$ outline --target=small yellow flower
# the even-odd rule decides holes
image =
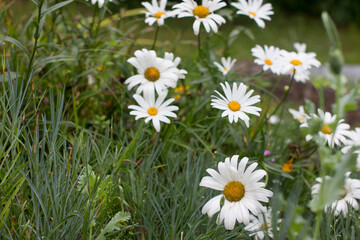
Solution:
[[[100,71],[105,70],[106,67],[102,64],[96,68],[98,69],[96,70]]]
[[[290,159],[290,160],[283,164],[282,171],[290,173],[293,169],[293,158]]]

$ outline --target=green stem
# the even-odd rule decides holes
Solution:
[[[317,212],[316,219],[315,227],[313,237],[314,240],[318,239],[318,235],[320,230],[321,218],[321,212]]]
[[[335,110],[336,115],[340,118],[342,117],[342,115],[340,111],[341,111],[340,106],[340,101],[342,89],[341,86],[341,76],[342,75],[338,74],[336,76],[336,88],[335,92],[336,98],[336,112]]]
[[[324,96],[324,87],[320,86],[318,89],[319,99],[319,105],[321,109],[325,109],[325,104],[324,99],[325,101]]]
[[[32,65],[36,51],[40,33],[39,34],[40,27],[41,15],[41,11],[43,3],[43,1],[40,1],[38,8],[38,16],[36,29],[35,36],[34,34],[35,41],[32,53],[28,67],[26,78],[27,79],[29,78],[32,66]]]
[[[284,95],[280,102],[275,109],[271,114],[270,116],[274,115],[283,104],[286,100],[291,89],[292,85],[294,81],[295,71],[297,70],[294,70],[294,72],[292,76],[290,81],[289,88],[286,90]]]
[[[198,39],[198,48],[199,58],[202,59],[201,44],[201,29],[199,30]]]
[[[151,49],[154,50],[156,45],[157,40],[159,31],[159,25],[157,25],[155,35],[153,44]]]

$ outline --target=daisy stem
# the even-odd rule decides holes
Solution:
[[[316,219],[315,227],[314,232],[313,239],[316,240],[318,238],[318,234],[320,229],[321,217],[321,212],[317,212]]]
[[[276,113],[286,100],[291,89],[293,83],[296,70],[294,70],[294,72],[291,78],[289,86],[287,90],[286,89],[283,97],[280,102],[275,109],[271,114],[270,116],[274,115]]]
[[[157,25],[155,33],[154,41],[151,49],[154,50],[156,45],[158,35],[159,31],[159,25]]]
[[[198,39],[198,46],[199,58],[202,59],[201,46],[201,29],[199,30]]]

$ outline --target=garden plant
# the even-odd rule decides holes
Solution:
[[[157,0],[139,2],[135,8],[126,8],[126,0],[32,0],[22,4],[6,0],[0,2],[1,81],[0,90],[0,239],[91,239],[95,240],[118,239],[360,239],[360,128],[348,123],[347,112],[356,109],[360,93],[360,83],[348,80],[343,74],[344,59],[339,34],[330,14],[323,12],[321,18],[328,40],[329,52],[327,61],[320,62],[314,49],[301,42],[290,43],[294,48],[285,49],[269,44],[259,45],[247,25],[255,26],[265,32],[278,14],[270,1],[256,0],[181,0],[177,1]],[[294,90],[294,83],[314,85],[319,101],[291,102],[289,96]],[[255,71],[245,72],[240,68],[235,48],[250,54]],[[321,77],[312,75],[312,71],[321,66],[327,68],[329,75]],[[254,42],[252,49],[239,46],[239,38]],[[334,102],[329,103],[325,93],[330,88],[334,93]],[[280,93],[276,90],[284,83]]]

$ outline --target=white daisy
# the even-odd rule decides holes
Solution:
[[[139,94],[145,90],[148,91],[154,91],[154,88],[159,94],[168,88],[175,88],[177,83],[179,70],[176,68],[175,63],[167,59],[160,58],[156,56],[156,52],[152,50],[142,49],[134,52],[135,57],[128,59],[128,62],[137,68],[138,74],[131,77],[126,80],[124,84],[128,84],[128,90],[132,89],[136,85],[141,84],[138,88],[136,93]]]
[[[226,57],[222,57],[221,60],[222,66],[220,63],[216,62],[214,62],[214,65],[217,66],[219,71],[223,73],[223,75],[227,75],[227,74],[231,69],[237,60],[235,59],[231,59],[231,57],[225,58]]]
[[[212,95],[213,99],[211,101],[211,106],[224,111],[221,116],[224,117],[228,116],[229,121],[231,124],[234,120],[235,124],[239,118],[244,121],[247,127],[249,127],[249,122],[250,118],[245,114],[253,114],[258,116],[261,115],[257,112],[261,111],[261,108],[252,106],[250,106],[254,104],[260,102],[260,97],[261,96],[257,95],[250,97],[254,90],[250,90],[250,91],[246,93],[247,87],[242,83],[240,83],[239,88],[236,83],[233,83],[233,88],[231,88],[228,82],[225,82],[225,85],[221,83],[220,84],[226,96],[221,95],[218,91],[215,91],[219,96]]]
[[[295,81],[304,83],[309,80],[310,80],[310,71],[305,69],[299,68],[297,68],[295,74],[294,79]],[[291,77],[294,73],[294,69],[291,69],[289,74]]]
[[[207,202],[202,209],[202,213],[212,217],[215,213],[220,212],[216,222],[221,225],[223,221],[226,229],[231,231],[234,227],[236,222],[247,224],[250,222],[250,212],[255,215],[259,214],[263,208],[262,204],[259,202],[268,202],[273,193],[269,190],[265,189],[265,182],[259,182],[267,173],[263,170],[255,170],[258,164],[253,162],[246,170],[246,167],[248,161],[247,157],[242,158],[238,165],[238,155],[235,155],[230,158],[226,158],[225,161],[218,164],[218,172],[215,170],[210,168],[206,170],[211,176],[203,177],[199,185],[223,192],[219,195],[214,197]],[[221,208],[221,201],[224,197],[224,203]]]
[[[345,145],[345,147],[341,149],[343,153],[347,153],[350,149],[355,147],[359,148],[360,146],[360,128],[356,128],[355,131],[349,131],[348,134],[348,139],[346,139],[344,143]],[[357,150],[353,152],[356,154],[357,154],[357,160],[356,167],[359,172],[360,170],[360,150]]]
[[[148,10],[146,11],[142,11],[144,12],[146,17],[145,22],[146,23],[151,26],[152,26],[156,21],[159,26],[161,26],[164,24],[164,20],[169,17],[172,17],[173,15],[171,11],[167,11],[165,10],[167,2],[167,0],[161,0],[159,5],[157,0],[152,0],[152,5],[148,2],[144,2],[140,3]]]
[[[179,18],[186,17],[195,17],[195,21],[193,25],[193,28],[195,35],[198,35],[200,30],[200,24],[202,23],[205,29],[208,34],[212,29],[216,34],[218,31],[217,23],[219,25],[226,23],[224,18],[218,14],[215,14],[214,11],[218,10],[226,6],[226,3],[221,0],[202,0],[202,4],[198,5],[194,0],[182,0],[184,1],[173,6],[175,12]]]
[[[255,236],[255,240],[263,239],[265,238],[265,234],[266,232],[269,237],[273,238],[272,228],[271,223],[272,225],[272,209],[266,209],[265,206],[261,213],[258,214],[258,216],[250,216],[250,223],[245,226],[244,230],[252,232],[254,232],[249,235],[252,236],[256,235]]]
[[[280,66],[281,64],[282,70],[282,74],[287,74],[292,75],[294,72],[294,68],[295,70],[295,74],[294,78],[295,80],[300,82],[304,82],[309,79],[310,72],[307,70],[309,70],[313,67],[320,67],[321,63],[316,59],[316,54],[312,52],[308,53],[302,52],[289,52],[285,50],[281,50],[280,52],[279,61]]]
[[[230,4],[239,10],[235,13],[242,15],[245,15],[255,20],[255,21],[259,27],[264,28],[266,23],[262,20],[266,20],[270,21],[272,19],[268,16],[275,14],[272,10],[272,6],[269,2],[263,5],[262,6],[263,0],[248,0],[250,1],[242,0],[238,0],[240,1],[236,3],[232,3]]]
[[[298,111],[290,108],[289,111],[295,120],[298,120],[301,124],[302,127],[307,127],[307,119],[308,119],[311,117],[305,112],[304,107],[305,106],[300,106]]]
[[[334,147],[334,144],[338,146],[345,142],[346,142],[346,137],[349,133],[348,129],[350,128],[349,124],[345,123],[343,119],[341,119],[337,122],[336,123],[337,116],[335,115],[331,115],[331,113],[322,111],[323,110],[319,109],[318,110],[319,117],[315,114],[313,114],[314,119],[315,118],[320,118],[322,121],[322,126],[319,132],[318,133],[324,140],[325,138],[325,144],[327,143],[329,146]],[[308,141],[312,139],[312,135],[308,135],[307,134],[306,139]]]
[[[132,95],[139,105],[131,105],[127,108],[134,110],[130,112],[130,115],[135,115],[135,121],[141,118],[145,118],[145,124],[151,120],[157,132],[160,132],[160,122],[170,123],[169,116],[174,118],[178,116],[172,111],[177,111],[179,108],[176,106],[169,105],[175,100],[172,97],[164,102],[167,95],[166,91],[161,92],[155,101],[155,96],[154,91],[144,92],[144,97],[136,94]]]
[[[343,189],[342,187],[343,192],[344,193],[339,196],[339,199],[334,201],[334,202],[329,205],[325,206],[325,211],[327,212],[330,210],[334,211],[335,216],[338,216],[342,212],[344,217],[347,217],[348,211],[348,205],[352,207],[356,210],[360,209],[359,208],[359,205],[356,199],[360,199],[360,180],[356,179],[353,179],[349,178],[350,172],[345,173],[345,183]],[[323,179],[321,178],[316,178],[316,184],[312,187],[312,191],[311,191],[313,196],[319,193]],[[331,178],[327,176],[325,177],[326,181],[330,181],[332,179]]]
[[[94,5],[97,3],[98,3],[98,7],[101,8],[102,8],[104,4],[106,1],[107,0],[91,0],[91,4]],[[109,0],[109,2],[112,2],[112,0]]]
[[[256,45],[255,47],[251,49],[252,53],[253,56],[258,58],[254,60],[255,63],[259,65],[263,65],[263,69],[264,71],[271,70],[272,72],[276,74],[280,74],[281,69],[278,63],[279,53],[280,55],[280,49],[278,48],[273,46],[269,46],[269,48],[266,44],[263,49],[260,45]]]
[[[178,57],[175,58],[173,53],[165,52],[164,60],[165,59],[169,60],[174,63],[175,67],[177,68],[181,61],[181,59],[182,58]],[[185,79],[185,75],[187,74],[187,71],[183,69],[176,69],[178,70],[177,75],[179,79]]]

